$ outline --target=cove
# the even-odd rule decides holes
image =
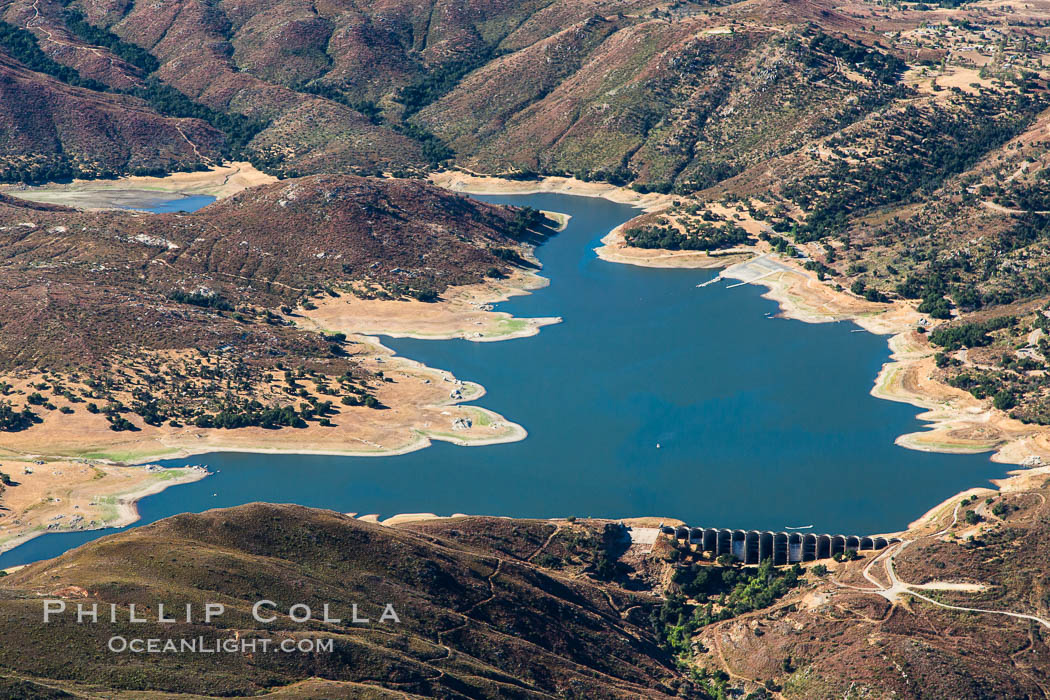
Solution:
[[[760,297],[765,288],[719,282],[698,290],[695,285],[713,278],[716,271],[643,268],[600,261],[592,250],[610,229],[639,213],[634,208],[600,199],[543,194],[479,199],[563,212],[573,216],[565,230],[536,250],[551,286],[496,306],[517,316],[561,316],[565,320],[531,337],[490,343],[383,338],[400,354],[482,384],[488,393],[477,402],[524,426],[530,435],[522,442],[482,447],[460,447],[442,443],[404,456],[363,458],[217,453],[161,462],[167,466],[204,463],[220,473],[140,501],[141,525],[182,512],[268,501],[387,516],[407,512],[462,513],[531,517],[575,516],[620,517],[651,515],[681,519],[694,526],[768,529],[812,525],[814,532],[857,534],[897,531],[947,497],[1005,473],[985,455],[948,455],[910,451],[893,444],[898,435],[920,429],[916,407],[872,398],[868,393],[889,353],[885,338],[858,331],[852,323],[816,324],[773,318],[778,305]],[[48,534],[0,556],[0,568],[52,557],[110,531]]]

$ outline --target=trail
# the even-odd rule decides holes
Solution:
[[[538,549],[525,559],[525,561],[530,562],[537,556],[546,549],[546,548],[553,540],[556,535],[560,532],[561,528],[559,525],[554,525],[555,528]]]
[[[451,658],[455,651],[441,640],[443,636],[462,629],[468,626],[472,620],[468,614],[480,606],[493,600],[496,596],[496,592],[494,584],[494,579],[501,572],[504,561],[502,558],[497,559],[497,564],[492,573],[487,576],[486,580],[489,590],[489,595],[485,598],[474,603],[463,610],[456,612],[463,617],[463,621],[459,624],[437,633],[437,638],[439,645],[446,649],[448,655],[444,658]]]
[[[85,50],[94,54],[95,56],[108,59],[111,69],[114,64],[114,56],[106,54],[99,48],[77,44],[64,40],[56,39],[51,31],[42,24],[37,27],[44,35],[47,41],[56,45],[69,47],[75,50]],[[34,22],[43,18],[39,9],[39,0],[34,0],[32,7],[34,11],[34,16],[27,21],[25,28],[28,32]]]
[[[485,578],[489,589],[490,594],[485,598],[472,604],[469,607],[459,612],[466,617],[471,612],[483,605],[495,599],[496,595],[496,591],[494,583],[494,579],[501,573],[504,562],[503,558],[497,559],[497,564],[493,572]]]
[[[1039,215],[1045,215],[1050,214],[1050,211],[1034,211],[1005,207],[989,200],[982,200],[981,205],[988,209],[1000,213],[1014,215],[1034,214]]]
[[[202,155],[194,142],[188,138],[182,129],[178,124],[174,124],[174,127],[180,135],[191,147],[196,157],[202,162],[210,164],[211,160]],[[228,181],[229,176],[227,176]]]
[[[215,274],[233,279],[238,279],[248,281],[261,281],[256,278],[230,273],[218,272],[213,274]],[[306,290],[298,288],[283,283],[271,280],[260,280],[267,284],[301,292]],[[162,264],[172,269],[175,269],[170,262],[159,257],[151,259],[157,263]],[[313,327],[317,327],[315,323]]]
[[[241,167],[237,166],[232,172],[226,174],[223,181],[220,186],[220,188],[226,186],[229,182],[231,178],[241,172]]]
[[[832,577],[832,582],[839,587],[880,595],[893,604],[897,603],[901,596],[912,596],[944,609],[975,613],[1000,615],[1037,622],[1050,630],[1050,620],[1026,613],[1011,611],[986,609],[954,605],[941,602],[918,591],[930,590],[978,592],[988,589],[985,584],[934,581],[923,584],[911,584],[901,581],[897,575],[894,566],[894,558],[911,544],[920,540],[904,540],[899,543],[890,546],[867,564],[862,571],[864,578],[875,585],[874,589],[843,583]],[[942,536],[958,523],[958,515],[962,502],[960,501],[954,508],[952,520],[948,526],[925,538],[934,538]],[[871,569],[881,562],[889,584],[884,584],[872,575]]]
[[[465,628],[474,623],[488,626],[491,631],[503,636],[512,636],[503,631],[493,627],[486,622],[469,617],[469,613],[481,606],[495,599],[497,595],[494,583],[495,578],[501,574],[505,559],[496,557],[497,564],[492,573],[486,576],[486,581],[491,593],[485,598],[480,600],[457,612],[464,617],[462,622],[436,634],[437,645],[444,649],[446,653],[445,657],[429,660],[429,664],[439,661],[448,660],[457,652],[442,640],[447,635]],[[596,669],[594,673],[608,679],[618,685],[625,685],[641,690],[631,681],[615,677]],[[534,693],[553,698],[557,696],[547,694],[529,683],[522,684]],[[513,637],[518,641],[534,646],[545,651],[549,651],[528,640],[518,637]],[[424,535],[422,539],[437,544],[441,543],[436,538]],[[445,671],[435,668],[441,674],[430,681],[440,679],[446,675]],[[628,634],[622,627],[616,626],[622,633]],[[633,638],[638,639],[633,635],[627,634]]]

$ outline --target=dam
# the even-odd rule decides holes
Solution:
[[[714,558],[728,553],[745,564],[757,564],[771,557],[775,566],[831,558],[848,550],[861,552],[881,550],[894,543],[900,542],[900,538],[890,538],[879,536],[836,535],[790,532],[783,532],[678,526],[664,526],[659,529],[662,536],[696,546],[698,552],[710,553]]]

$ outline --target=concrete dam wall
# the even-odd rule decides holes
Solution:
[[[877,536],[853,536],[789,532],[750,531],[713,528],[699,528],[662,526],[661,535],[696,545],[697,551],[712,553],[715,557],[729,553],[745,564],[757,564],[768,558],[772,558],[774,565],[780,565],[830,558],[847,550],[862,551],[881,550],[900,539]]]

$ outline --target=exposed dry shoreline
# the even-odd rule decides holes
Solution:
[[[124,527],[137,521],[140,517],[136,505],[139,500],[174,486],[193,482],[205,478],[209,473],[201,468],[180,468],[170,469],[120,466],[101,462],[4,458],[0,466],[13,482],[3,490],[4,509],[0,511],[0,553],[10,550],[38,536],[51,533],[94,530]]]
[[[673,196],[654,193],[641,194],[630,189],[599,182],[588,182],[568,177],[547,177],[539,180],[519,181],[476,175],[457,170],[434,173],[429,177],[432,182],[451,191],[481,195],[521,195],[545,193],[552,193],[601,198],[620,203],[630,204],[648,212],[662,209],[670,205]]]
[[[459,404],[481,398],[485,389],[476,383],[459,381],[452,374],[397,355],[379,342],[378,338],[353,333],[351,329],[332,324],[331,329],[347,332],[355,358],[365,370],[385,376],[373,390],[383,409],[360,406],[341,406],[330,427],[311,422],[307,428],[266,429],[261,427],[247,427],[234,430],[204,429],[189,425],[141,425],[138,430],[113,432],[103,415],[80,410],[68,416],[48,411],[42,423],[20,432],[0,433],[0,449],[15,455],[38,454],[45,449],[51,458],[102,460],[131,464],[219,451],[258,453],[313,454],[352,456],[381,456],[402,454],[429,446],[434,439],[465,446],[484,445],[522,440],[527,434],[524,428],[481,406]],[[56,405],[65,405],[65,398],[54,397]]]
[[[793,261],[777,260],[788,270],[753,281],[769,288],[764,296],[779,303],[782,316],[813,323],[849,320],[871,333],[887,336],[892,359],[881,367],[870,393],[878,398],[906,403],[925,410],[917,418],[930,424],[926,429],[899,436],[896,441],[899,446],[922,451],[969,454],[994,451],[991,460],[1009,465],[1050,459],[1050,428],[1022,423],[991,407],[990,401],[980,401],[967,392],[942,383],[935,375],[934,350],[925,335],[916,331],[923,319],[930,320],[908,303],[874,304],[844,292],[835,291]],[[754,279],[747,262],[724,270],[721,276],[745,280]]]
[[[313,330],[338,331],[368,335],[386,335],[391,337],[441,340],[462,339],[478,342],[489,342],[536,335],[543,326],[562,322],[560,317],[532,318],[513,318],[510,313],[489,311],[489,305],[548,286],[549,280],[535,273],[518,270],[507,279],[451,288],[444,293],[440,301],[433,303],[410,300],[363,299],[346,295],[337,299],[320,299],[315,301],[316,309],[301,312],[305,318],[299,325]]]
[[[194,195],[208,195],[222,199],[250,187],[276,182],[276,178],[259,171],[248,162],[234,162],[224,166],[217,166],[206,171],[171,174],[163,177],[144,177],[134,176],[108,180],[76,180],[67,184],[49,184],[24,188],[17,186],[5,186],[0,192],[32,201],[88,209],[103,209],[152,206],[157,203]]]

